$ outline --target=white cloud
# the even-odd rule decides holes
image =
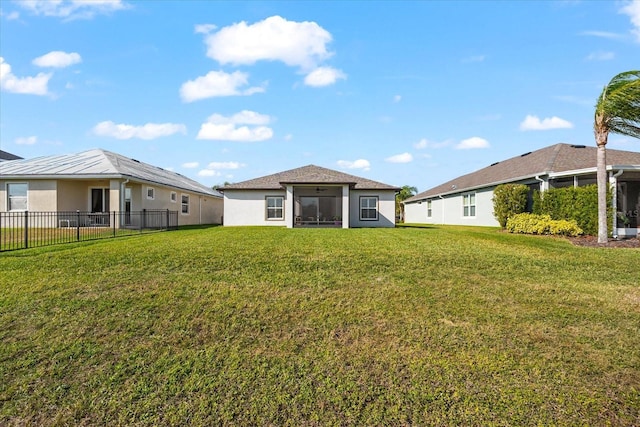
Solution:
[[[393,98],[393,102],[395,103],[399,103],[401,101],[402,97],[401,95],[395,95]]]
[[[413,157],[410,153],[406,152],[405,153],[394,155],[385,159],[387,162],[394,163],[408,163],[412,161]]]
[[[640,0],[634,0],[625,3],[625,6],[620,9],[620,12],[629,16],[632,24],[634,28],[631,32],[636,36],[636,40],[640,43]]]
[[[475,56],[470,56],[462,59],[462,62],[465,63],[472,63],[483,62],[486,58],[486,56],[484,55],[473,55]]]
[[[180,91],[181,98],[185,102],[191,102],[202,99],[213,97],[245,95],[250,95],[255,93],[264,92],[264,87],[253,87],[242,90],[239,89],[248,84],[248,74],[243,72],[237,71],[230,74],[222,71],[212,71],[203,76],[186,82],[181,86]]]
[[[93,133],[99,136],[111,137],[122,140],[135,138],[149,140],[180,133],[186,134],[186,127],[182,124],[164,123],[158,124],[154,123],[150,123],[140,126],[136,126],[124,124],[116,124],[111,121],[104,121],[97,124],[93,129]]]
[[[421,150],[421,149],[432,148],[440,148],[445,147],[451,144],[451,141],[436,142],[430,141],[425,138],[424,138],[419,141],[413,145],[414,147],[415,148]]]
[[[44,95],[48,95],[48,83],[53,74],[50,73],[40,73],[33,77],[24,77],[20,78],[14,75],[11,71],[11,66],[0,56],[0,89],[7,92],[23,94]]]
[[[338,166],[339,166],[346,169],[361,169],[367,172],[370,168],[370,164],[368,160],[363,159],[359,159],[354,161],[341,160],[337,161]]]
[[[330,67],[319,67],[314,70],[305,77],[304,82],[307,86],[319,87],[331,85],[335,83],[339,79],[347,79],[347,75],[340,70]]]
[[[591,36],[608,39],[622,39],[623,35],[616,33],[601,31],[584,31],[579,34],[582,35],[587,36]]]
[[[217,28],[217,26],[213,24],[196,24],[194,28],[194,32],[196,33],[205,34],[209,34],[209,33]]]
[[[467,139],[463,140],[454,147],[457,149],[474,149],[487,148],[490,146],[488,141],[480,137],[472,137]]]
[[[53,51],[34,59],[32,62],[35,66],[44,67],[63,68],[75,64],[82,62],[81,56],[75,52],[71,53],[67,53],[62,51]]]
[[[211,162],[208,166],[209,169],[217,169],[234,170],[246,166],[245,164],[237,162]]]
[[[18,1],[17,4],[35,14],[40,15],[65,18],[65,20],[82,19],[90,19],[99,14],[108,14],[115,11],[129,8],[130,6],[120,0],[29,0],[27,1]]]
[[[5,17],[5,19],[9,21],[14,20],[16,20],[20,18],[20,16],[19,12],[15,11],[9,12],[11,13],[7,13],[3,12],[0,8],[0,16]]]
[[[18,145],[32,145],[36,144],[37,140],[37,136],[30,136],[28,137],[20,137],[15,139],[15,143]]]
[[[604,61],[611,60],[615,58],[615,54],[612,52],[607,52],[600,51],[596,52],[593,52],[589,54],[586,58],[586,60],[591,61]]]
[[[205,177],[221,176],[221,173],[214,170],[209,169],[205,169],[198,172],[198,176]]]
[[[271,128],[264,126],[271,122],[271,117],[248,110],[244,110],[240,112],[228,117],[213,113],[201,127],[196,139],[219,140],[250,142],[256,142],[270,139],[274,136]],[[239,127],[236,125],[246,125]],[[251,125],[252,127],[246,126]]]
[[[250,65],[262,60],[271,61],[280,61],[289,66],[299,67],[303,70],[312,70],[333,54],[327,50],[327,46],[332,40],[331,34],[316,23],[307,21],[303,22],[289,21],[279,16],[273,16],[250,25],[243,21],[223,28],[216,32],[207,36],[205,40],[208,49],[206,55],[222,64],[245,65]]]
[[[183,163],[182,166],[183,168],[190,169],[196,168],[199,166],[199,162],[186,162],[188,163]]]
[[[568,121],[555,116],[541,120],[536,116],[531,115],[527,115],[523,122],[520,125],[520,130],[526,131],[533,130],[547,130],[554,129],[573,128],[573,124]]]

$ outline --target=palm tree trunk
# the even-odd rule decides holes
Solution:
[[[597,176],[598,198],[598,243],[606,243],[608,240],[607,203],[607,193],[608,185],[606,167],[606,147],[608,132],[596,131],[597,153]]]

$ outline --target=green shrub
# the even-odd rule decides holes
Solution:
[[[597,235],[598,227],[597,185],[590,185],[581,187],[573,187],[553,188],[544,192],[534,191],[533,213],[541,215],[548,215],[555,220],[575,220],[579,228],[583,230],[584,234],[593,235]],[[608,192],[608,210],[609,222],[611,225],[611,192]]]
[[[512,233],[531,234],[543,235],[544,234],[555,235],[576,236],[584,233],[575,220],[553,220],[548,214],[541,215],[529,213],[522,213],[510,217],[507,222],[506,226],[506,230]]]
[[[527,204],[527,198],[529,189],[526,185],[520,184],[503,184],[498,186],[494,190],[493,200],[494,210],[493,214],[503,230],[506,226],[508,218],[514,215],[525,212]]]

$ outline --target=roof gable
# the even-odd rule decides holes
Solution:
[[[364,178],[325,168],[313,165],[308,165],[302,167],[281,172],[233,184],[229,184],[221,188],[222,191],[229,190],[271,190],[282,189],[284,185],[289,184],[349,184],[353,189],[382,190],[400,190],[396,187]]]
[[[40,157],[32,159],[7,161],[0,164],[0,171],[3,175],[27,178],[33,178],[46,177],[71,179],[81,177],[90,177],[101,176],[107,178],[127,178],[145,182],[158,184],[212,196],[220,197],[214,190],[177,173],[144,163],[109,151],[98,149],[92,149],[81,153]]]
[[[406,200],[408,203],[426,198],[489,186],[557,173],[596,168],[597,147],[593,146],[573,145],[561,143],[550,146],[496,163],[474,172],[464,175],[420,193]],[[640,166],[640,153],[627,151],[607,149],[607,165],[633,165]]]

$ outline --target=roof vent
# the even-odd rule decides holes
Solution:
[[[130,159],[133,161],[137,163],[140,163],[140,161],[135,159]]]
[[[586,148],[586,146],[584,145],[571,145],[572,148]]]
[[[524,157],[530,154],[531,154],[531,152],[527,152],[523,154],[519,157]]]
[[[501,162],[496,162],[494,163],[493,163],[489,166],[494,166],[500,163]]]

